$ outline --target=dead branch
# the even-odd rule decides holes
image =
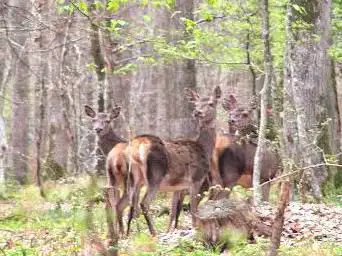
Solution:
[[[284,222],[284,213],[289,201],[290,187],[290,183],[289,181],[285,181],[282,185],[281,194],[281,198],[279,202],[277,211],[274,220],[272,229],[271,244],[269,254],[269,256],[276,256],[278,253],[278,249],[280,245],[281,234],[282,234]]]

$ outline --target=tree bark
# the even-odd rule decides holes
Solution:
[[[331,1],[315,1],[292,0],[288,4],[287,21],[287,44],[285,56],[285,61],[284,84],[285,88],[284,103],[284,131],[285,143],[287,150],[287,154],[297,167],[312,166],[316,164],[324,162],[322,151],[330,147],[323,143],[329,140],[329,134],[325,131],[324,122],[326,122],[328,117],[327,108],[327,94],[330,89],[328,86],[329,80],[329,61],[327,51],[329,44],[329,35],[330,13]],[[322,185],[326,180],[327,176],[327,168],[324,166],[308,168],[301,175],[300,188],[302,199],[305,201],[308,191],[316,201],[322,199]],[[299,23],[307,24],[305,26],[295,27]],[[303,7],[306,11],[299,11]]]
[[[263,19],[263,32],[262,34],[264,46],[264,68],[265,76],[263,88],[260,93],[261,95],[261,111],[259,132],[257,149],[255,154],[254,163],[253,179],[254,197],[254,203],[256,204],[260,203],[261,199],[260,175],[262,166],[262,161],[263,157],[266,153],[267,148],[266,145],[266,138],[267,116],[267,108],[269,99],[268,98],[272,84],[272,81],[274,76],[273,71],[272,56],[270,44],[270,32],[269,21],[268,0],[261,0],[261,7]]]
[[[5,176],[6,164],[7,146],[7,141],[5,131],[5,125],[2,117],[0,114],[0,195],[5,192]]]
[[[12,97],[13,97],[12,112],[12,122],[11,147],[12,154],[11,158],[14,177],[21,185],[27,182],[28,166],[28,148],[29,142],[28,138],[29,130],[30,102],[29,94],[30,90],[30,76],[31,72],[29,64],[29,56],[27,52],[29,43],[30,35],[27,30],[26,18],[27,14],[30,10],[30,3],[26,1],[14,0],[10,4],[15,7],[10,8],[10,17],[12,17],[11,24],[13,27],[24,28],[24,30],[11,33],[11,38],[17,45],[11,44],[12,51],[12,55],[15,59],[15,66]]]
[[[195,88],[196,84],[196,70],[194,61],[190,60],[179,60],[152,67],[144,64],[139,65],[137,73],[131,87],[131,101],[130,108],[131,126],[136,128],[135,134],[151,133],[166,138],[175,138],[179,137],[192,138],[196,133],[196,126],[191,114],[191,106],[186,101],[183,96],[183,91],[185,87]],[[192,1],[180,0],[182,1],[176,1],[173,12],[178,14],[172,17],[170,11],[162,8],[154,9],[153,16],[153,31],[168,31],[164,36],[170,41],[174,41],[182,39],[186,40],[189,35],[184,31],[184,26],[179,19],[181,17],[192,19],[192,15],[194,6]]]

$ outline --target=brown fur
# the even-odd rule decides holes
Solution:
[[[254,158],[257,146],[250,141],[240,140],[240,143],[235,142],[242,136],[246,136],[256,132],[255,123],[253,119],[253,111],[256,106],[238,107],[237,101],[234,96],[230,95],[229,98],[224,100],[223,106],[229,115],[229,123],[234,133],[239,133],[238,137],[234,139],[232,144],[222,151],[217,155],[219,164],[219,171],[221,175],[224,186],[228,186],[231,187],[237,184],[247,188],[249,188],[253,186],[252,182],[254,162]],[[278,173],[280,168],[278,156],[276,152],[272,150],[271,144],[262,158],[261,179],[261,183],[265,182],[275,177]],[[267,201],[270,187],[270,183],[263,186],[263,199]]]
[[[106,170],[108,186],[116,186],[114,185],[122,186],[125,182],[128,171],[127,168],[127,161],[125,151],[128,145],[127,143],[118,143],[109,153],[106,160]]]
[[[220,185],[223,187],[221,176],[219,172],[218,162],[219,158],[223,151],[233,143],[233,136],[228,136],[220,135],[216,137],[215,146],[214,151],[213,149],[212,163],[212,167],[210,171],[211,179],[211,183],[215,185]]]
[[[122,216],[123,210],[128,206],[130,201],[138,200],[131,194],[129,194],[129,187],[136,182],[136,186],[147,184],[148,180],[146,173],[142,171],[142,168],[134,168],[137,166],[141,166],[146,160],[140,158],[139,149],[142,145],[144,148],[144,152],[149,152],[150,148],[154,149],[155,145],[164,143],[157,137],[152,135],[141,135],[136,137],[129,143],[122,143],[118,144],[112,149],[107,158],[107,178],[110,186],[122,187],[123,193],[120,199],[116,199],[116,206],[117,220],[121,235],[124,231]],[[132,207],[129,214],[129,219],[133,217],[137,210]],[[136,171],[129,174],[129,167],[130,163]]]
[[[183,190],[188,190],[191,198],[190,203],[190,210],[193,215],[196,212],[198,203],[197,196],[204,181],[207,177],[210,164],[210,160],[215,141],[215,128],[213,124],[216,118],[216,110],[217,100],[220,96],[220,88],[216,87],[212,97],[200,98],[197,93],[189,89],[185,92],[190,102],[195,104],[194,116],[199,119],[199,137],[195,140],[180,140],[161,142],[155,136],[153,142],[148,139],[145,144],[145,139],[136,138],[131,141],[131,146],[130,151],[135,152],[130,155],[132,162],[133,185],[130,192],[132,201],[131,213],[133,213],[137,207],[138,197],[141,185],[147,184],[147,191],[140,205],[152,235],[156,234],[148,212],[150,204],[158,190],[174,192],[173,202],[177,201],[180,195]],[[133,214],[131,214],[128,223],[128,232]],[[171,216],[170,224],[173,221]]]
[[[120,188],[122,189],[122,197],[114,199],[116,203],[116,208],[122,209],[127,204],[128,198],[126,186],[126,182],[128,173],[128,163],[125,151],[128,145],[127,142],[120,138],[114,131],[111,125],[111,121],[117,118],[120,113],[121,107],[116,105],[109,113],[96,113],[90,106],[85,106],[85,113],[92,118],[93,129],[96,132],[98,147],[103,155],[106,159],[104,168],[105,167],[107,179],[107,186],[111,187]],[[118,216],[120,231],[123,232],[122,216]],[[102,165],[102,161],[100,161],[100,166]]]
[[[254,158],[256,150],[256,145],[250,141],[240,140],[242,137],[256,132],[255,122],[253,119],[253,111],[256,107],[253,105],[246,108],[238,107],[237,101],[234,96],[230,95],[228,99],[224,99],[222,106],[229,114],[229,135],[217,135],[212,157],[212,165],[210,169],[210,185],[218,185],[231,188],[236,185],[240,185],[246,188],[250,188],[253,186],[252,182],[253,176]],[[276,152],[268,149],[263,157],[262,164],[261,179],[261,183],[265,182],[275,177],[279,171],[279,160]],[[175,223],[177,224],[182,203],[184,198],[184,193],[176,198],[174,204],[178,206],[173,208],[176,213],[172,213],[176,218]],[[270,184],[267,184],[262,187],[264,200],[268,200]],[[206,188],[202,187],[202,191]]]
[[[85,110],[86,115],[91,118],[92,122],[93,129],[96,134],[97,140],[97,152],[100,158],[98,162],[97,170],[105,168],[105,159],[109,153],[113,148],[117,144],[127,142],[116,134],[111,125],[111,122],[119,116],[122,107],[116,105],[112,108],[110,112],[106,113],[101,112],[97,113],[91,107],[86,105]]]

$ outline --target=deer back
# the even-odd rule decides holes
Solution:
[[[168,158],[164,142],[158,137],[153,135],[146,134],[137,136],[130,141],[129,145],[126,149],[126,156],[129,160],[132,165],[132,175],[134,176],[135,182],[138,182],[142,184],[148,184],[153,183],[153,180],[160,179],[156,177],[163,177],[167,171],[168,167]]]
[[[206,154],[206,152],[201,145],[194,141],[190,140],[176,140],[164,142],[166,147],[169,161],[169,168],[167,173],[161,185],[161,190],[174,190],[187,189],[192,183],[203,180],[203,177],[206,177],[209,169],[209,164],[208,157]]]

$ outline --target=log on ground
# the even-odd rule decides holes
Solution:
[[[245,235],[250,242],[254,242],[254,234],[263,235],[269,237],[271,234],[271,227],[263,223],[261,219],[254,212],[250,203],[244,200],[233,200],[224,198],[219,200],[210,200],[199,206],[198,211],[196,214],[196,222],[203,240],[206,243],[213,246],[220,246],[227,247],[227,241],[224,241],[225,234],[229,232],[239,232]]]

